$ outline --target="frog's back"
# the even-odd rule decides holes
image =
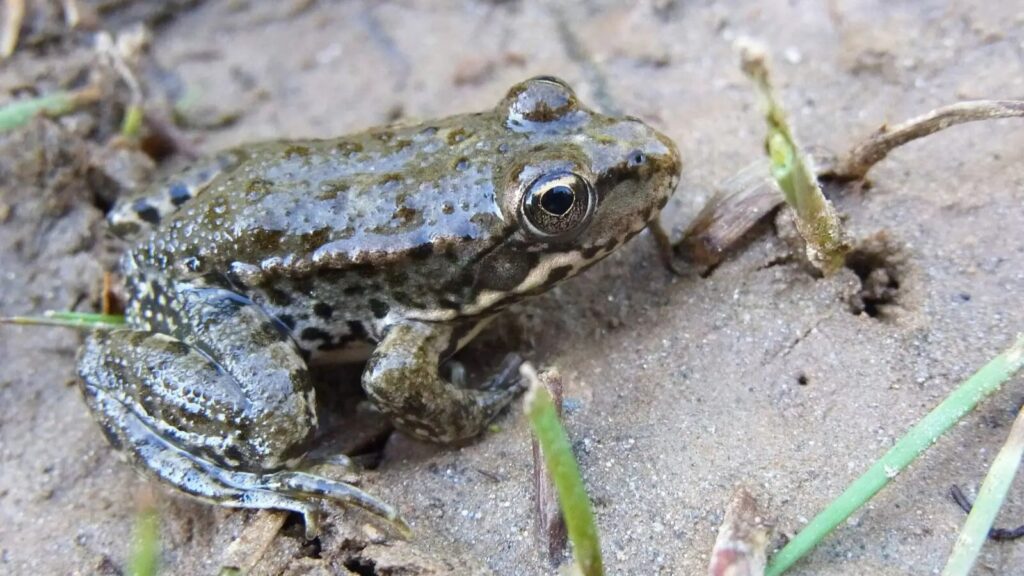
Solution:
[[[499,134],[485,118],[486,113],[453,117],[427,125],[381,128],[339,139],[290,141],[258,144],[233,150],[234,166],[213,178],[206,187],[159,224],[155,232],[138,246],[135,253],[162,270],[175,269],[180,278],[233,267],[241,275],[270,275],[286,271],[289,275],[323,270],[370,266],[379,268],[393,262],[467,244],[480,247],[479,241],[501,225],[500,210],[496,204],[493,178],[495,150],[501,145]]]

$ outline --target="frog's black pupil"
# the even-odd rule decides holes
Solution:
[[[546,211],[555,215],[564,215],[572,207],[574,200],[574,192],[568,186],[560,185],[547,190],[542,196],[540,200],[541,207]]]

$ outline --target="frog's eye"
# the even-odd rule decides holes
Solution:
[[[572,89],[562,80],[548,76],[543,76],[530,79],[515,86],[510,90],[503,104],[506,108],[508,121],[512,126],[522,126],[552,122],[566,117],[579,109],[577,98]]]
[[[560,240],[572,237],[588,223],[596,208],[597,198],[592,187],[586,179],[574,172],[560,171],[543,175],[535,179],[527,188],[523,200],[521,215],[524,227],[532,234],[544,240]]]

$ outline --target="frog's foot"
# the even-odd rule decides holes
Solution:
[[[514,354],[507,357],[496,375],[477,388],[463,388],[443,379],[438,373],[440,357],[449,346],[452,328],[446,325],[410,322],[392,327],[372,355],[363,374],[363,386],[369,397],[394,423],[397,428],[415,437],[435,442],[448,443],[473,437],[482,432],[495,416],[523,391],[517,370],[523,360]]]

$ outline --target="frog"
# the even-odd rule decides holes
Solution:
[[[319,433],[317,387],[311,368],[321,363],[365,362],[360,379],[368,401],[399,431],[418,439],[449,445],[477,437],[522,390],[518,354],[510,354],[493,375],[474,385],[443,374],[442,366],[502,311],[588,269],[638,234],[660,213],[678,184],[682,162],[673,140],[635,117],[606,115],[586,107],[565,81],[544,75],[515,84],[493,109],[421,123],[397,123],[334,139],[297,139],[242,145],[211,157],[117,205],[107,217],[115,234],[134,239],[119,263],[125,287],[125,327],[90,333],[77,359],[81,394],[109,440],[138,469],[192,497],[228,507],[293,511],[304,517],[307,538],[315,537],[328,503],[356,506],[408,530],[396,509],[352,484],[333,479],[308,458]]]

